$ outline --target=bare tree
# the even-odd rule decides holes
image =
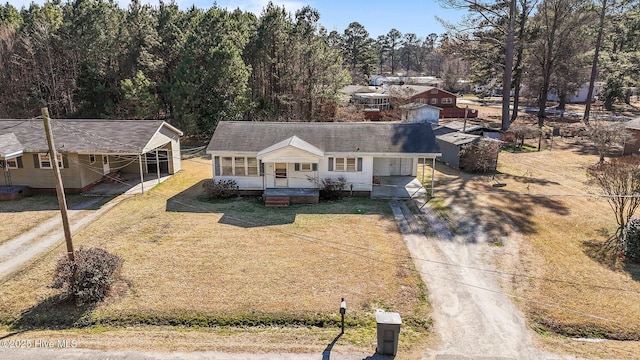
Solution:
[[[605,157],[613,148],[624,145],[625,142],[631,139],[631,136],[625,128],[625,123],[619,122],[593,119],[595,120],[588,123],[587,135],[596,147],[599,155],[599,163],[603,163]]]
[[[606,248],[613,250],[618,254],[622,254],[624,250],[624,230],[637,209],[640,205],[640,157],[626,156],[627,157],[614,158],[607,162],[603,162],[590,166],[587,170],[588,177],[596,186],[604,192],[607,201],[614,213],[618,227],[615,235],[610,238],[605,244]]]

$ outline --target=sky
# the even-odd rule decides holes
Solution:
[[[442,8],[435,0],[290,0],[272,0],[275,5],[284,5],[287,10],[293,13],[307,4],[320,12],[320,23],[329,31],[336,30],[342,34],[350,22],[360,22],[374,39],[381,35],[387,34],[391,29],[395,28],[403,34],[408,33],[414,33],[419,37],[423,38],[431,33],[442,34],[444,30],[440,23],[434,18],[437,16],[451,22],[456,22],[465,12]],[[238,8],[245,11],[249,11],[258,15],[270,0],[217,0],[218,6],[232,10]],[[186,9],[193,5],[200,8],[207,9],[213,6],[215,0],[174,0],[182,9]],[[15,7],[20,8],[34,2],[41,5],[45,0],[4,0]],[[124,9],[130,0],[116,0]],[[159,0],[141,0],[141,2],[157,5]]]

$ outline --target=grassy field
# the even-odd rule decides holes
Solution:
[[[338,309],[341,297],[345,297],[348,305],[347,324],[351,330],[345,340],[357,348],[370,350],[375,338],[374,310],[379,308],[400,312],[404,322],[402,346],[407,349],[426,340],[430,321],[425,288],[416,272],[386,201],[357,198],[311,205],[296,205],[285,208],[266,208],[253,198],[212,201],[202,198],[201,183],[211,172],[210,161],[200,158],[182,162],[184,170],[146,194],[127,199],[76,235],[74,239],[76,247],[99,246],[124,258],[123,281],[117,283],[109,299],[94,308],[78,308],[59,305],[55,290],[48,288],[56,259],[65,252],[61,245],[27,270],[1,285],[0,302],[0,322],[18,329],[72,329],[85,326],[176,326],[207,329],[230,328],[263,328],[291,329],[291,333],[300,337],[299,345],[325,345],[333,339],[339,319]],[[264,341],[250,341],[245,346],[250,349],[273,347],[273,335],[267,330]]]
[[[494,238],[506,242],[504,253],[494,258],[497,266],[506,273],[500,277],[506,293],[517,296],[516,301],[529,317],[531,327],[540,334],[539,340],[557,350],[589,357],[616,358],[635,358],[640,352],[640,266],[622,264],[599,253],[600,246],[609,234],[615,231],[615,222],[612,212],[604,199],[587,196],[598,191],[587,184],[585,168],[599,160],[587,142],[569,140],[556,140],[552,149],[539,152],[501,152],[499,163],[499,173],[495,176],[474,176],[439,167],[436,186],[447,209],[458,208],[458,215],[449,214],[455,224],[470,216],[487,227]],[[585,337],[635,341],[610,341],[602,343],[587,343],[570,340],[566,337]],[[509,253],[508,249],[516,248],[517,254]]]

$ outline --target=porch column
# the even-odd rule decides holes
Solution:
[[[138,156],[140,174],[141,188],[141,193],[144,194],[144,178],[143,173],[142,158],[140,153]]]
[[[160,181],[160,164],[159,159],[158,150],[156,147],[155,152],[156,165],[157,171],[157,182],[159,185]]]

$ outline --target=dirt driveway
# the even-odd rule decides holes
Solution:
[[[60,216],[56,216],[38,225],[29,231],[3,243],[0,247],[0,282],[6,278],[28,265],[53,246],[60,243],[64,240],[64,234],[62,226],[62,221]],[[70,226],[72,233],[80,229],[106,212],[125,198],[127,196],[122,196],[113,200],[102,206],[97,210],[89,212],[82,210],[102,201],[102,197],[88,198],[87,201],[68,211]]]
[[[459,235],[453,235],[449,227],[441,221],[429,205],[423,206],[421,214],[417,217],[412,215],[407,202],[392,202],[393,211],[415,263],[429,289],[429,294],[432,305],[435,331],[440,340],[440,346],[426,354],[428,358],[443,359],[560,359],[561,357],[537,350],[532,344],[530,332],[526,325],[524,316],[507,295],[502,292],[497,280],[491,272],[479,270],[493,268],[487,258],[491,246],[482,228],[477,225],[474,231]],[[431,231],[425,236],[425,226],[427,222]]]

